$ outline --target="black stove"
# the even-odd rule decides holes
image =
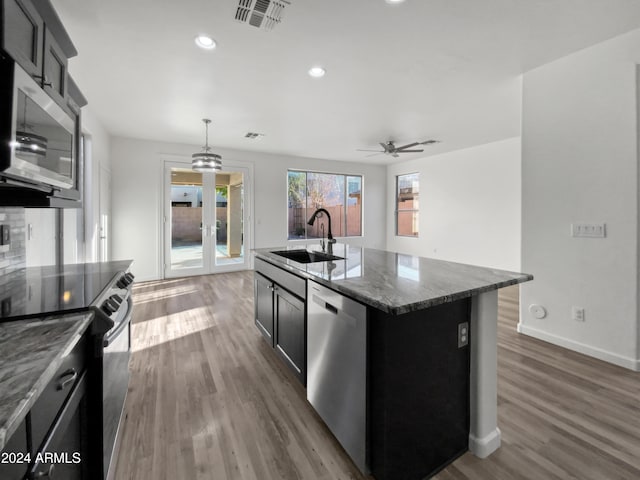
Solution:
[[[117,433],[123,418],[122,414],[129,381],[128,365],[131,351],[132,285],[134,277],[128,270],[132,261],[115,261],[109,262],[36,267],[21,269],[0,277],[0,322],[46,319],[52,316],[92,310],[95,316],[89,331],[95,346],[92,350],[94,356],[90,379],[96,396],[101,396],[101,408],[92,414],[93,429],[102,428],[102,435],[93,439],[94,448],[100,450],[102,461],[99,466],[102,472],[102,479],[113,480],[117,450],[116,445]]]
[[[31,267],[15,271],[0,277],[0,322],[40,317],[46,315],[71,313],[91,308],[108,318],[117,310],[128,295],[133,278],[132,273],[126,273],[132,261],[114,261],[110,262],[77,264],[54,266]]]

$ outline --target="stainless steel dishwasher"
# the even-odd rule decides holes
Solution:
[[[361,471],[367,474],[367,423],[366,400],[367,378],[367,334],[366,307],[361,304],[312,281],[308,281],[307,342],[307,396],[308,400]]]

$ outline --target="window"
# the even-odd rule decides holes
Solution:
[[[312,227],[306,223],[317,208],[324,208],[330,213],[332,224],[332,233],[334,237],[357,236],[362,236],[362,176],[346,175],[289,170],[288,175],[288,240],[296,239],[319,238],[328,234],[328,227],[325,219],[319,216]]]
[[[402,236],[419,237],[419,173],[400,175],[396,177],[396,236]]]

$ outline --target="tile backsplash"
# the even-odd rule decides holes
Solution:
[[[0,225],[10,225],[10,244],[8,248],[5,246],[0,246],[0,276],[12,271],[26,267],[26,241],[25,230],[26,226],[25,217],[25,209],[21,207],[0,207]]]

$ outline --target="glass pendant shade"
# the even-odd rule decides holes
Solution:
[[[221,170],[222,164],[222,157],[219,155],[211,152],[211,149],[208,144],[208,126],[211,120],[207,119],[203,119],[206,130],[206,141],[202,152],[192,154],[192,170],[200,172],[209,172]]]
[[[38,157],[45,157],[46,155],[48,141],[45,137],[28,132],[22,131],[16,131],[16,140],[15,145],[16,151]]]
[[[207,152],[201,152],[192,155],[192,170],[200,172],[215,171],[221,170],[222,163],[221,160],[221,156],[213,153]]]

